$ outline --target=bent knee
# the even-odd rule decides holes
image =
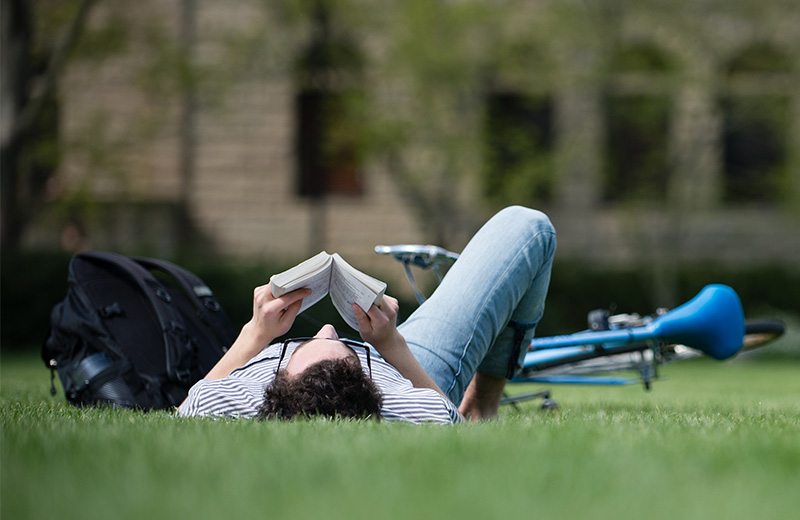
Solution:
[[[514,205],[505,208],[498,213],[498,215],[508,219],[512,222],[523,225],[535,233],[547,233],[555,235],[556,231],[548,216],[542,211],[518,205]]]

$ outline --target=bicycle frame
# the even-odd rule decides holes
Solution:
[[[646,389],[658,375],[658,367],[663,364],[705,355],[721,360],[734,356],[741,349],[745,331],[744,316],[739,298],[735,291],[727,286],[717,284],[706,286],[692,299],[681,306],[657,316],[641,318],[637,315],[622,315],[615,320],[610,320],[607,330],[588,330],[566,335],[534,338],[529,345],[521,373],[511,381],[517,383],[620,385],[643,382]],[[424,269],[433,268],[440,282],[442,277],[438,266],[453,264],[459,255],[435,246],[400,245],[396,246],[376,246],[376,253],[389,254],[402,263],[420,304],[426,299],[415,283],[411,269],[412,265]],[[636,377],[617,377],[600,374],[633,370],[638,373]],[[537,392],[526,397],[549,397],[549,392]],[[504,402],[511,402],[521,399],[511,398]]]

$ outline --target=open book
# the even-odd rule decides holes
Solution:
[[[325,295],[330,294],[334,306],[342,317],[353,329],[358,330],[358,324],[352,309],[352,303],[357,303],[366,313],[373,304],[380,304],[386,288],[386,284],[352,267],[337,253],[331,255],[324,251],[288,270],[272,276],[270,280],[273,295],[277,297],[300,288],[312,288],[312,294],[304,299],[300,312],[320,301]]]

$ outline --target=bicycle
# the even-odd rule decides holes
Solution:
[[[521,372],[510,383],[618,385],[642,383],[647,391],[658,377],[660,366],[703,356],[723,360],[770,343],[785,333],[785,323],[778,319],[745,319],[739,297],[733,289],[725,285],[713,284],[705,287],[693,298],[675,309],[658,309],[653,315],[625,314],[611,314],[604,310],[590,311],[587,316],[588,326],[586,330],[564,335],[533,338],[525,356]],[[459,254],[437,246],[409,244],[375,246],[375,253],[389,255],[402,264],[419,305],[426,300],[416,282],[412,267],[433,271],[438,283],[443,279],[442,267],[449,267],[458,259]],[[543,399],[542,409],[555,410],[558,406],[548,389],[503,398],[500,404],[510,404],[537,398]],[[621,372],[635,372],[636,377],[607,375]]]

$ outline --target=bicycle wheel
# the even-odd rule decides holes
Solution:
[[[785,323],[779,319],[753,319],[745,321],[745,332],[742,350],[749,350],[763,346],[773,341],[781,336],[785,333]]]

